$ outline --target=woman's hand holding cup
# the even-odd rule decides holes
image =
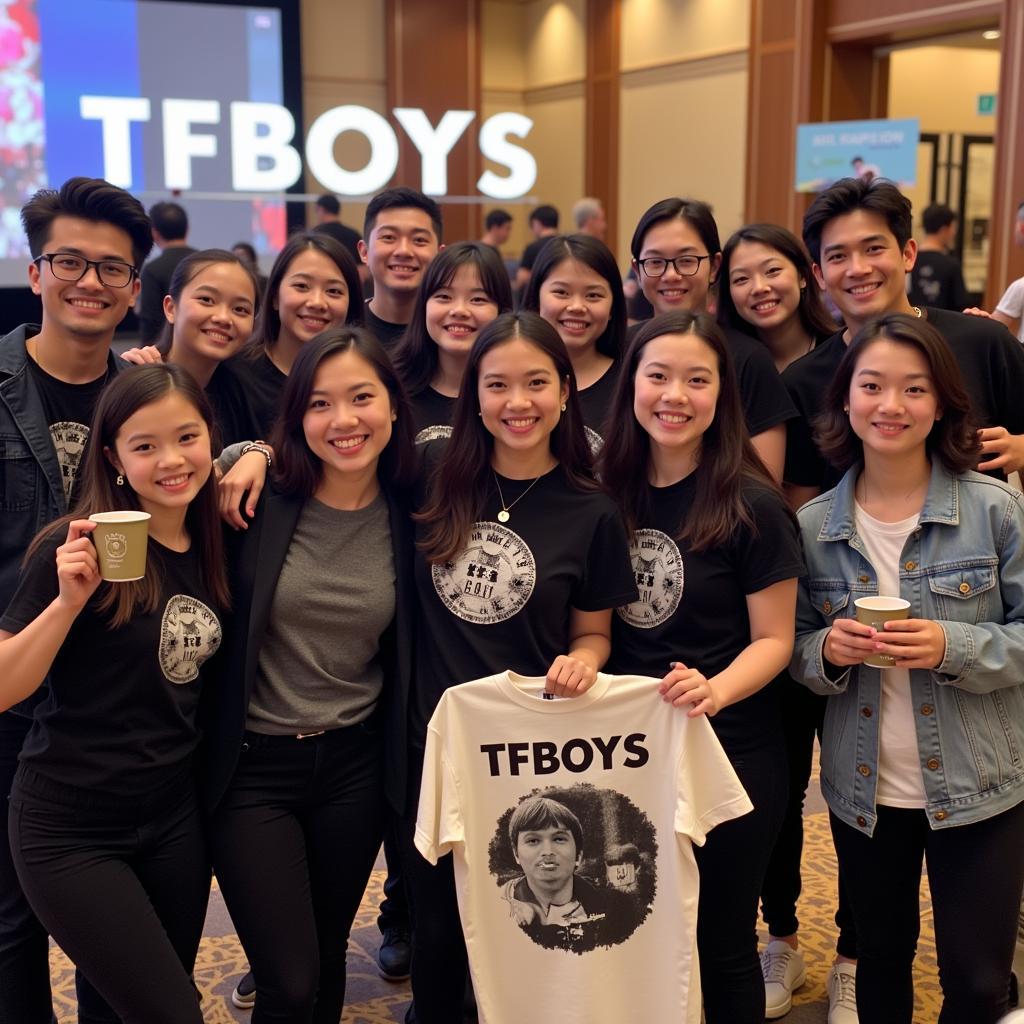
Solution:
[[[937,622],[931,620],[905,619],[888,621],[884,624],[884,631],[877,634],[875,647],[877,652],[895,658],[895,667],[906,669],[936,669],[945,658],[946,642],[945,632]]]
[[[853,618],[837,618],[825,638],[823,649],[824,657],[833,664],[839,666],[849,666],[863,663],[865,659],[877,653],[875,638],[878,631],[871,626],[860,622]]]
[[[58,601],[63,605],[76,613],[82,609],[99,586],[101,579],[96,551],[90,536],[97,524],[83,518],[70,522],[65,543],[57,547],[56,562],[59,585]]]

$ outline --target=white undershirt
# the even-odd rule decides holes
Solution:
[[[876,803],[901,808],[924,808],[926,801],[908,669],[898,668],[880,669],[881,683],[879,738],[879,758],[877,776]],[[888,523],[874,519],[857,503],[855,509],[856,528],[868,559],[877,574],[879,596],[900,596],[899,569],[903,548],[908,537],[918,525],[919,513],[898,522]]]

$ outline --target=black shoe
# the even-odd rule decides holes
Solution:
[[[253,972],[249,971],[238,982],[231,995],[231,1001],[236,1008],[243,1009],[250,1009],[254,1006],[256,999],[256,989]]]
[[[383,929],[381,942],[376,957],[378,972],[383,979],[390,981],[403,981],[409,978],[410,973],[411,951],[410,934],[406,928],[391,927]]]

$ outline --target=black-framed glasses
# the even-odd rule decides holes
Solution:
[[[677,256],[671,259],[660,257],[650,257],[638,260],[637,264],[646,276],[655,278],[663,276],[667,271],[669,264],[672,264],[676,272],[682,276],[693,276],[697,274],[700,268],[702,261],[710,259],[710,255],[697,255],[687,254]]]
[[[114,288],[122,288],[128,286],[137,274],[136,268],[131,264],[115,260],[90,260],[76,254],[64,252],[42,254],[33,261],[38,266],[43,259],[49,262],[54,277],[63,281],[76,282],[83,278],[90,267],[94,268],[101,284]]]

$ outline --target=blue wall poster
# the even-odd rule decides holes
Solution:
[[[915,185],[917,174],[917,151],[919,139],[919,119],[853,121],[797,125],[796,174],[795,188],[798,192],[820,192],[841,177],[858,177],[868,180],[878,177],[890,179],[902,187]]]

